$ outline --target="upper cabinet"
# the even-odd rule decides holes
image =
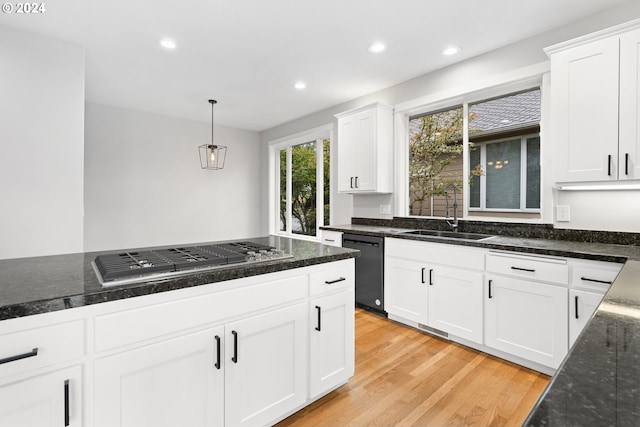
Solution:
[[[551,138],[555,147],[556,181],[563,182],[602,181],[640,179],[640,66],[640,20],[588,36],[545,49],[551,60]]]
[[[338,124],[338,191],[344,193],[391,193],[393,189],[392,169],[393,163],[393,107],[377,103],[357,109],[337,114]]]

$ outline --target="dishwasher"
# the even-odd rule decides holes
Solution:
[[[384,238],[380,237],[367,236],[344,233],[343,236],[342,246],[346,248],[356,249],[361,252],[360,257],[355,258],[355,298],[356,306],[386,316],[384,305]]]

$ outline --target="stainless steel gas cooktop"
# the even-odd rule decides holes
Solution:
[[[247,264],[292,258],[293,256],[275,248],[249,241],[193,246],[183,246],[170,248],[139,251],[127,251],[97,256],[92,264],[100,283],[104,286],[112,286],[137,283],[160,278],[174,277],[191,273],[221,268],[233,264]]]

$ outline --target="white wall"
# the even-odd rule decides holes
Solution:
[[[381,102],[393,105],[461,87],[466,87],[471,83],[485,80],[495,76],[548,60],[542,49],[551,45],[640,17],[640,2],[632,1],[579,21],[487,53],[382,90],[344,103],[268,130],[262,133],[262,143],[316,127],[334,120],[334,114],[374,102]],[[572,222],[556,224],[565,228],[626,231],[640,231],[640,225],[633,216],[623,215],[613,226],[610,220],[612,212],[628,209],[637,218],[639,213],[635,208],[633,199],[638,193],[620,192],[607,196],[614,206],[593,210],[593,204],[598,202],[597,196],[589,193],[571,194],[567,204],[571,204]],[[352,206],[353,216],[385,218],[389,216],[379,214],[379,206],[383,204],[393,204],[393,195],[368,196],[360,195],[354,197],[351,206],[338,208],[345,212]],[[547,187],[542,190],[548,199],[553,199],[551,187],[554,183],[552,174],[542,177]],[[551,222],[554,217],[553,212],[545,212],[545,222]],[[543,160],[547,171],[551,171],[552,158]],[[266,200],[266,187],[262,189]],[[342,199],[342,204],[350,201]],[[598,212],[607,213],[602,216]],[[266,219],[262,226],[266,227]]]
[[[261,217],[260,186],[262,159],[258,133],[219,126],[215,128],[215,143],[228,146],[225,169],[219,170],[204,170],[200,168],[197,146],[211,141],[211,124],[167,117],[148,113],[87,103],[86,108],[85,159],[85,251],[198,242],[260,236]]]
[[[83,215],[83,129],[84,107],[84,54],[82,48],[68,43],[0,26],[0,259],[63,253],[81,252],[83,239],[82,219]]]

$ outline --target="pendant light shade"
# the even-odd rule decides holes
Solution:
[[[227,147],[225,146],[215,144],[214,139],[214,105],[218,102],[215,100],[209,100],[212,109],[211,130],[211,143],[198,146],[201,168],[204,169],[215,170],[224,168]]]

